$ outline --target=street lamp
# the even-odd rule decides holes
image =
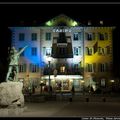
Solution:
[[[49,55],[47,59],[49,68],[48,72],[49,76],[48,83],[49,88],[48,89],[50,94],[50,91],[51,82],[50,77],[50,70],[51,58]]]
[[[115,80],[110,80],[110,81],[112,84],[112,92],[114,88],[114,84]]]

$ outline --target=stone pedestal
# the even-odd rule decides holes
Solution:
[[[19,82],[15,82],[7,81],[9,82],[4,82],[0,84],[0,107],[3,108],[10,108],[12,107],[13,109],[13,105],[15,108],[20,107],[24,107],[24,96],[22,92],[23,84],[24,83]]]

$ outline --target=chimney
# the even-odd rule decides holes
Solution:
[[[103,21],[101,19],[100,24],[101,25],[103,25]]]

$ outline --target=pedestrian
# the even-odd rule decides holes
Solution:
[[[71,90],[72,94],[73,96],[75,92],[74,87],[73,85]]]

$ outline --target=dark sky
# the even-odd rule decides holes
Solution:
[[[10,46],[10,35],[8,30],[8,26],[15,26],[19,25],[20,21],[24,21],[24,24],[28,26],[32,24],[34,20],[36,20],[38,25],[45,22],[54,17],[59,15],[60,14],[65,14],[73,19],[83,23],[84,24],[88,23],[87,22],[87,20],[91,20],[93,23],[94,24],[99,24],[99,20],[104,20],[104,24],[112,26],[110,25],[113,25],[117,27],[117,28],[115,32],[114,45],[114,64],[116,72],[117,75],[119,70],[120,72],[120,65],[119,60],[120,62],[119,51],[119,42],[120,36],[119,38],[120,26],[120,17],[119,19],[120,13],[120,4],[108,4],[110,5],[104,4],[60,4],[36,4],[27,5],[25,4],[0,4],[0,39],[2,44],[0,44],[0,52],[1,56],[0,60],[4,62],[4,63],[8,60],[6,59],[7,53],[7,47]]]

